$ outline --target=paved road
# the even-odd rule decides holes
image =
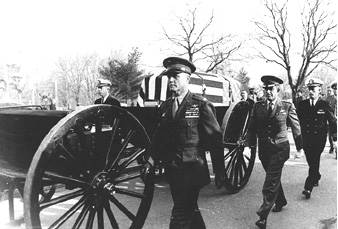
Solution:
[[[305,157],[296,160],[292,158],[295,152],[294,144],[291,145],[291,157],[286,163],[284,168],[282,177],[283,187],[289,204],[279,213],[271,213],[268,219],[268,228],[273,229],[330,229],[337,228],[337,161],[333,154],[328,154],[328,146],[323,153],[321,160],[321,170],[322,178],[318,187],[315,188],[309,200],[304,199],[301,193],[308,169]],[[216,190],[213,185],[213,178],[211,184],[204,188],[200,194],[199,205],[208,229],[253,229],[257,228],[254,224],[257,219],[256,211],[262,202],[262,197],[261,190],[265,173],[258,159],[257,160],[249,182],[245,188],[236,194],[229,194],[226,189],[220,190]],[[163,181],[158,181],[156,185],[154,197],[144,228],[149,229],[164,229],[168,228],[172,201],[167,183]],[[6,200],[0,201],[0,228],[10,228],[4,226],[8,219],[8,204]],[[22,214],[22,203],[20,199],[16,197],[16,215]],[[17,229],[20,227],[12,227],[12,229]]]

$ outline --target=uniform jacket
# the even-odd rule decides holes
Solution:
[[[327,134],[328,128],[328,124],[334,140],[335,142],[337,139],[337,125],[336,120],[333,109],[329,104],[329,102],[321,99],[318,99],[314,107],[311,108],[309,98],[300,102],[298,108],[298,115],[300,123],[302,130],[302,135],[304,140],[304,144],[312,142],[316,142],[317,145],[324,147],[325,145]]]
[[[120,107],[120,102],[111,96],[109,95],[106,100],[105,100],[103,104],[107,104],[116,106]],[[102,104],[102,98],[98,98],[100,99],[95,100],[94,104]]]
[[[211,102],[207,101],[204,97],[188,92],[178,109],[175,118],[172,115],[172,109],[173,99],[169,99],[162,103],[160,110],[160,122],[154,135],[149,152],[152,157],[156,160],[161,160],[165,166],[174,161],[183,166],[188,165],[200,165],[192,176],[196,176],[204,186],[210,182],[209,172],[205,155],[205,151],[210,151],[214,173],[219,173],[224,172],[223,148],[221,131],[215,115],[215,109]]]
[[[258,151],[260,159],[268,158],[271,153],[277,152],[280,160],[287,160],[289,157],[289,146],[287,125],[287,121],[291,127],[297,150],[302,149],[302,142],[300,126],[294,105],[290,102],[280,100],[282,99],[277,98],[274,108],[270,116],[268,117],[267,101],[265,100],[256,102],[253,107],[249,121],[248,132],[246,139],[245,145],[252,147],[256,145],[256,138],[258,138]]]
[[[333,108],[335,117],[337,117],[337,99],[335,95],[329,95],[326,99],[329,103],[332,108]]]

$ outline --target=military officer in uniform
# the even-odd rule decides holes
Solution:
[[[210,182],[210,177],[205,152],[210,151],[215,177],[215,184],[217,188],[221,188],[224,184],[225,175],[224,161],[223,156],[224,152],[220,127],[215,116],[215,110],[211,102],[199,95],[189,92],[188,87],[190,76],[196,69],[193,63],[185,59],[177,57],[169,57],[164,60],[163,64],[166,69],[163,74],[168,76],[169,82],[169,88],[173,96],[161,104],[160,111],[160,122],[155,133],[149,151],[149,160],[144,166],[141,175],[145,180],[149,170],[153,168],[154,162],[161,160],[165,170],[165,176],[170,186],[172,198],[174,203],[170,223],[170,228],[174,229],[178,228],[183,229],[202,229],[206,227],[197,204],[199,193],[201,188]]]
[[[332,135],[334,148],[336,148],[337,132],[337,124],[333,109],[330,105],[328,101],[320,99],[319,96],[323,83],[320,79],[314,78],[309,78],[306,82],[309,92],[309,98],[300,102],[298,108],[298,116],[300,121],[304,146],[304,150],[309,167],[309,172],[305,182],[304,189],[302,193],[306,199],[309,199],[314,186],[318,186],[318,183],[321,177],[319,170],[320,164],[320,157],[326,143],[326,139],[328,131],[328,124]]]
[[[255,147],[257,136],[258,140],[258,154],[266,174],[262,192],[263,196],[263,203],[257,212],[259,219],[255,224],[260,228],[266,228],[267,218],[271,209],[274,212],[280,212],[287,203],[281,183],[281,177],[282,171],[285,161],[289,159],[290,147],[288,137],[287,122],[289,122],[293,135],[297,150],[299,152],[302,148],[302,141],[300,127],[295,108],[292,102],[283,101],[277,96],[280,89],[280,85],[284,81],[274,76],[267,75],[261,77],[266,95],[266,100],[256,102],[253,107],[249,121],[248,132],[245,141],[244,155],[251,153],[249,147]]]
[[[95,100],[94,103],[95,104],[108,104],[120,107],[121,106],[119,101],[114,98],[110,95],[111,82],[109,80],[105,79],[98,79],[97,90],[98,88],[98,94],[102,97],[100,98]]]

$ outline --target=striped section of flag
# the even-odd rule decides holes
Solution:
[[[199,94],[204,96],[216,106],[229,106],[231,102],[239,100],[240,86],[239,82],[233,79],[230,79],[224,76],[216,75],[215,74],[199,73],[198,72],[191,75],[189,90],[194,93]],[[168,89],[168,77],[161,74],[157,76],[155,75],[148,77],[143,80],[141,89],[138,101],[140,106],[142,106],[142,100],[147,101],[164,101],[171,96],[171,95]]]

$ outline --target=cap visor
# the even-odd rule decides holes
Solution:
[[[164,71],[163,75],[167,75],[171,73],[180,73],[185,72],[177,69],[169,69],[165,71]]]

